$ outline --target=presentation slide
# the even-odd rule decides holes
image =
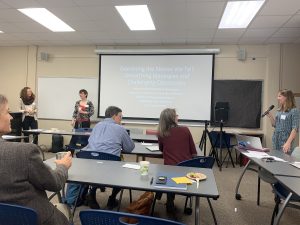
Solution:
[[[123,118],[152,119],[158,119],[163,109],[168,108],[175,108],[179,116],[179,120],[186,120],[197,121],[210,120],[212,84],[213,74],[213,55],[100,55],[100,65],[99,80],[100,84],[99,109],[99,116],[104,118],[106,107],[113,105],[122,109]]]

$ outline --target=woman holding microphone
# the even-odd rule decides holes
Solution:
[[[272,125],[275,129],[272,137],[273,149],[281,151],[287,154],[291,155],[294,149],[294,138],[296,134],[299,130],[299,111],[298,111],[293,92],[291,90],[283,89],[278,94],[278,100],[281,105],[281,107],[277,110],[275,120],[270,112],[266,113],[270,120]]]
[[[76,102],[73,114],[73,116],[71,124],[75,129],[82,128],[90,128],[90,118],[94,113],[94,106],[92,102],[88,100],[87,99],[88,93],[85,89],[81,89],[79,92],[79,94],[80,98],[82,99]],[[75,128],[74,126],[75,123]]]

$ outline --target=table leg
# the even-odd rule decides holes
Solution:
[[[275,220],[274,225],[277,225],[278,224],[281,217],[291,198],[293,194],[291,193],[290,192],[283,204],[279,211],[279,212]]]
[[[239,194],[238,193],[238,189],[241,181],[244,174],[247,169],[247,168],[249,165],[251,161],[250,158],[248,162],[246,165],[243,170],[241,175],[238,181],[236,188],[236,196],[235,196],[237,200],[240,200],[241,199],[241,195]]]
[[[200,205],[199,207],[200,201],[200,197],[196,196],[196,200],[195,211],[195,225],[200,225]]]
[[[63,203],[64,203],[66,199],[65,190],[65,185],[64,183],[62,190],[62,199]]]
[[[33,134],[33,139],[31,143],[33,144],[37,136],[36,134]],[[29,136],[28,135],[28,137],[29,137]]]
[[[258,186],[257,199],[257,205],[260,205],[260,178],[258,175]],[[260,166],[258,170],[262,169],[261,168]]]

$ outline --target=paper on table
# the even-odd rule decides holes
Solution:
[[[192,183],[188,178],[184,177],[175,177],[177,178],[172,178],[172,180],[173,180],[178,184],[187,183],[188,184],[192,184]]]
[[[135,169],[139,170],[140,169],[140,165],[130,164],[127,163],[121,167],[125,168],[134,169]]]
[[[153,145],[150,143],[143,143],[140,145]]]
[[[16,136],[4,135],[3,134],[2,138],[12,138]]]

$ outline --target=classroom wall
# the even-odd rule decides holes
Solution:
[[[26,85],[31,87],[35,94],[37,91],[37,77],[98,77],[99,69],[99,57],[93,53],[96,46],[62,47],[43,47],[32,46],[28,47],[0,47],[0,93],[5,94],[9,100],[9,106],[12,111],[16,111],[19,98],[19,91]],[[221,52],[215,57],[215,79],[263,79],[264,83],[263,108],[266,109],[273,104],[277,106],[277,93],[280,88],[289,88],[296,92],[300,93],[299,86],[300,77],[298,73],[300,65],[297,61],[300,55],[300,45],[281,45],[275,44],[273,45],[230,45],[206,46],[209,48],[220,48]],[[265,134],[264,139],[264,143],[267,147],[272,148],[271,138],[273,130],[267,118],[263,118],[262,130],[256,129],[236,129],[226,128],[225,131],[235,131],[262,132]],[[52,127],[56,127],[62,130],[71,130],[70,121],[50,120],[39,120],[39,128],[48,129]],[[188,46],[116,46],[116,48],[199,48],[199,46],[193,46]],[[204,128],[198,127],[190,127],[195,143],[199,143]],[[51,135],[40,135],[39,139],[39,143],[49,147],[51,144]],[[237,60],[237,52],[239,48],[246,49],[246,60]],[[145,133],[147,129],[156,129],[155,125],[126,125],[124,126],[143,128]],[[48,61],[41,61],[39,56],[41,51],[48,53]],[[64,136],[65,143],[69,143],[69,137]],[[107,48],[107,46],[97,46],[97,48]],[[56,109],[54,105],[52,110],[63,110],[61,109]],[[271,112],[275,115],[275,109]],[[295,145],[299,145],[298,141]]]

